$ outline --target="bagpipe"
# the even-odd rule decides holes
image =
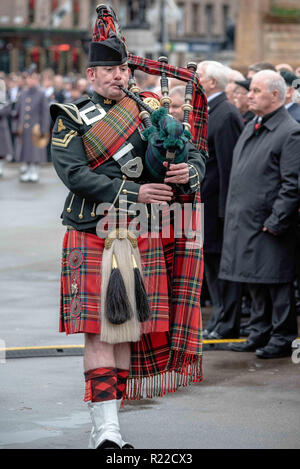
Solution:
[[[171,103],[171,99],[169,95],[169,86],[166,72],[162,69],[160,84],[161,82],[161,90],[160,109],[154,109],[143,101],[139,96],[140,90],[136,85],[134,78],[134,67],[130,67],[131,70],[130,89],[126,89],[121,86],[122,91],[137,103],[141,111],[139,116],[143,123],[146,129],[143,133],[144,138],[150,142],[145,155],[145,162],[150,173],[156,178],[163,177],[165,171],[167,171],[172,163],[181,163],[187,161],[187,142],[191,140],[189,116],[193,109],[191,104],[193,96],[193,85],[191,80],[187,82],[185,93],[185,101],[182,107],[184,114],[184,118],[182,123],[177,120],[169,114],[169,107]],[[191,61],[186,68],[193,73],[196,73],[197,64]],[[166,64],[169,63],[167,57],[163,56],[158,58],[158,62]],[[167,163],[167,167],[162,166],[165,160]]]
[[[150,144],[144,159],[149,171],[154,177],[164,179],[166,171],[171,163],[180,163],[187,161],[188,151],[187,143],[191,141],[207,158],[207,102],[206,97],[196,72],[197,66],[196,62],[189,62],[186,68],[173,66],[168,63],[168,57],[161,56],[157,61],[136,56],[128,52],[128,63],[131,73],[128,85],[128,89],[120,87],[125,94],[136,102],[140,109],[140,118],[146,128],[142,135]],[[96,9],[97,17],[93,33],[93,41],[102,40],[115,35],[126,45],[125,39],[122,35],[117,17],[113,9],[101,3]],[[135,69],[146,73],[160,76],[161,91],[160,108],[155,110],[147,104],[147,99],[143,100],[140,96],[141,90],[136,84],[134,76]],[[184,115],[182,123],[177,120],[169,114],[170,102],[168,78],[174,78],[186,83],[184,102],[182,108]],[[163,164],[165,160],[169,163],[167,169]]]
[[[128,84],[128,89],[120,86],[125,95],[135,101],[139,109],[139,119],[144,124],[143,138],[149,142],[146,152],[145,161],[150,172],[157,179],[164,179],[166,171],[171,163],[180,163],[188,160],[188,143],[192,142],[197,149],[207,156],[207,103],[205,95],[196,72],[197,65],[193,62],[188,63],[187,68],[176,67],[169,64],[167,57],[160,57],[157,61],[136,56],[127,51],[127,61],[131,74]],[[138,247],[137,241],[127,229],[120,228],[107,236],[102,259],[101,316],[101,339],[111,343],[117,343],[129,341],[137,341],[140,330],[140,325],[150,319],[151,315],[147,299],[147,295],[142,272],[142,264]],[[102,4],[97,7],[97,17],[93,33],[93,41],[104,41],[112,37],[117,37],[127,47],[115,13],[111,7]],[[136,84],[134,73],[136,69],[149,74],[161,76],[161,97],[156,110],[148,104],[152,95],[143,101],[141,91]],[[175,78],[186,83],[185,98],[182,107],[184,114],[183,122],[179,122],[169,114],[170,102],[168,78]],[[168,164],[166,169],[164,164],[166,160]]]

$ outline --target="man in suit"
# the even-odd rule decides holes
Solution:
[[[213,306],[213,313],[204,332],[204,337],[220,339],[226,337],[239,337],[241,288],[239,284],[218,280],[219,267],[222,247],[225,206],[232,161],[233,150],[243,128],[243,121],[239,111],[226,97],[225,90],[228,80],[228,68],[217,62],[211,61],[205,61],[198,64],[197,72],[208,99],[209,112],[208,129],[208,146],[209,156],[206,166],[206,173],[202,185],[201,194],[204,205],[204,248],[205,270],[206,279]]]
[[[284,107],[286,88],[284,80],[277,72],[269,71],[258,72],[252,79],[249,95],[249,107],[258,117],[247,125],[238,141],[234,151],[226,208],[222,257],[220,267],[220,279],[247,283],[252,300],[250,324],[250,335],[245,343],[230,345],[231,350],[248,352],[255,351],[258,358],[277,358],[291,355],[291,344],[297,336],[297,324],[295,312],[292,284],[294,276],[295,260],[296,228],[298,203],[298,178],[300,167],[299,149],[300,141],[300,128]]]
[[[299,96],[300,80],[298,76],[291,71],[283,70],[279,72],[284,79],[287,87],[285,106],[287,110],[294,119],[300,124],[300,113]],[[297,261],[296,268],[296,282],[294,283],[295,297],[297,313],[298,315],[300,312],[300,302],[299,298],[300,292],[300,230],[300,211],[298,211],[297,243],[296,256]]]
[[[295,120],[299,123],[300,123],[300,105],[297,103],[293,101],[294,97],[295,89],[297,85],[300,86],[300,82],[299,77],[293,73],[285,70],[280,72],[281,76],[284,78],[287,88],[285,103],[285,106],[288,111]]]

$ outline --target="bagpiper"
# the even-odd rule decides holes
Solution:
[[[128,53],[125,41],[121,35],[114,11],[105,5],[100,5],[90,48],[87,75],[95,90],[91,97],[84,96],[71,104],[52,104],[50,110],[54,125],[51,146],[52,160],[58,175],[69,191],[62,214],[62,222],[67,229],[63,243],[61,290],[60,331],[68,334],[85,333],[84,362],[85,395],[92,421],[89,448],[98,449],[110,448],[123,449],[134,447],[122,439],[118,415],[122,400],[159,396],[202,379],[202,357],[200,295],[203,268],[201,244],[198,239],[175,233],[173,217],[168,224],[167,236],[157,220],[162,218],[155,209],[160,207],[168,212],[169,205],[177,201],[180,209],[187,201],[191,210],[191,223],[198,219],[200,184],[204,176],[206,155],[206,100],[197,77],[187,70],[136,57]],[[131,71],[136,68],[158,75],[163,67],[166,74],[188,81],[193,89],[194,112],[191,113],[192,133],[187,132],[182,124],[163,111],[156,96],[151,93],[140,93],[141,103],[151,109],[151,126],[146,129],[139,105],[123,91],[127,89]],[[166,164],[166,154],[173,154],[173,163]],[[138,217],[137,212],[143,212],[144,217]],[[149,228],[154,219],[155,229]]]

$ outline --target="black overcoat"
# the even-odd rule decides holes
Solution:
[[[268,284],[289,282],[293,280],[295,257],[295,225],[298,202],[298,194],[297,185],[300,166],[300,126],[282,106],[277,112],[268,119],[256,135],[254,131],[254,122],[250,122],[244,130],[236,146],[234,153],[226,209],[223,246],[220,270],[220,278],[243,282]],[[275,232],[276,236],[263,231],[264,225]]]
[[[244,126],[241,115],[237,108],[228,101],[224,92],[209,102],[208,137],[208,149],[209,157],[206,164],[206,173],[201,188],[202,203],[204,203],[204,251],[207,253],[221,253],[223,230],[223,224],[228,186],[233,154],[233,150]]]
[[[22,91],[17,102],[15,113],[16,115],[16,121],[14,125],[16,128],[18,135],[16,142],[15,160],[18,162],[31,163],[45,163],[47,160],[47,147],[39,148],[34,144],[33,135],[33,129],[36,124],[40,124],[40,130],[41,134],[49,134],[50,130],[50,123],[49,102],[43,90],[38,86],[30,88],[27,88]]]
[[[8,118],[11,112],[11,105],[9,104],[4,104],[1,108],[1,104],[0,106],[0,131],[1,141],[0,156],[4,157],[9,154],[13,156],[13,147],[12,142],[11,135],[8,123]]]
[[[293,103],[288,109],[288,111],[293,118],[299,123],[300,123],[300,105],[296,103]]]

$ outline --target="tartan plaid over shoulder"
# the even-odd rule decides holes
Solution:
[[[122,145],[138,127],[140,123],[139,114],[139,110],[135,102],[126,96],[109,111],[104,118],[99,121],[83,135],[83,140],[89,166],[94,170],[114,155]]]

